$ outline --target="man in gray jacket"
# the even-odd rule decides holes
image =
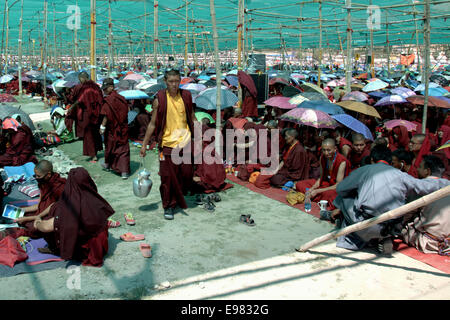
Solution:
[[[386,146],[376,146],[370,153],[372,164],[364,166],[354,171],[337,185],[338,196],[333,203],[340,211],[341,215],[339,227],[343,228],[352,224],[369,219],[404,205],[408,196],[424,196],[450,184],[450,181],[443,179],[417,179],[391,166],[391,152]],[[389,255],[392,251],[392,232],[396,227],[400,228],[401,218],[387,221],[348,235],[339,237],[336,246],[352,250],[362,249],[372,241],[377,241],[379,251]]]

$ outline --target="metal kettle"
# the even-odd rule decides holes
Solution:
[[[151,190],[153,183],[150,177],[151,172],[144,168],[145,169],[141,170],[138,174],[138,177],[133,180],[133,189],[134,195],[140,198],[144,198],[147,197]]]

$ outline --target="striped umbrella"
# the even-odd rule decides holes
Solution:
[[[278,118],[281,120],[300,124],[317,128],[324,128],[335,129],[339,124],[329,115],[323,112],[318,110],[299,108],[295,108],[285,113]]]

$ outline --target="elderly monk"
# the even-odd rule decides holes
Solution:
[[[148,126],[140,153],[141,157],[146,157],[146,149],[151,137],[155,132],[159,149],[160,170],[161,182],[160,191],[165,219],[170,220],[174,220],[174,210],[177,205],[182,209],[186,209],[187,205],[184,196],[191,186],[193,177],[193,169],[192,162],[187,163],[175,164],[172,160],[172,154],[182,155],[183,159],[187,156],[192,158],[191,149],[191,143],[194,127],[195,115],[193,109],[192,97],[190,92],[186,90],[180,90],[181,74],[176,70],[171,70],[165,73],[165,81],[168,88],[158,92],[153,103],[153,113],[151,121]]]
[[[52,205],[49,213],[52,218],[48,220],[35,219],[34,224],[35,228],[41,232],[46,233],[44,237],[48,244],[47,250],[38,250],[41,252],[51,252],[60,256],[66,260],[79,260],[86,266],[102,266],[104,257],[108,251],[108,232],[107,219],[114,214],[114,211],[107,201],[98,194],[96,185],[85,169],[80,167],[70,170],[64,190],[59,200]]]
[[[328,138],[323,141],[321,150],[322,154],[320,158],[320,176],[318,180],[311,179],[300,181],[295,185],[298,192],[306,193],[306,189],[309,188],[311,200],[317,202],[321,200],[327,200],[329,208],[334,209],[333,201],[337,195],[336,190],[337,185],[350,173],[350,164],[347,158],[338,152],[334,139]]]
[[[28,162],[38,163],[37,159],[34,154],[33,145],[34,138],[30,129],[21,125],[21,124],[14,119],[10,118],[6,118],[3,122],[2,129],[2,134],[6,144],[6,149],[4,154],[0,155],[0,168],[7,166],[21,166]]]
[[[414,135],[409,142],[409,149],[414,155],[411,168],[408,173],[416,177],[418,176],[417,169],[422,161],[423,156],[430,154],[431,145],[429,137],[427,135],[419,133]]]
[[[352,143],[347,139],[342,136],[343,132],[341,128],[336,128],[332,134],[337,144],[337,146],[338,152],[347,158],[352,149]]]
[[[277,170],[273,177],[271,177],[271,184],[277,187],[281,187],[289,181],[295,181],[309,179],[309,158],[307,153],[301,144],[298,139],[298,132],[294,129],[288,129],[285,133],[285,138],[287,145],[285,150],[282,156],[282,160],[279,165]]]
[[[42,219],[47,220],[53,217],[49,214],[51,206],[59,199],[64,190],[66,179],[61,177],[59,174],[54,172],[53,169],[52,163],[46,160],[42,160],[34,167],[35,176],[40,192],[40,196],[38,204],[24,208],[25,216],[16,220],[18,223],[23,225],[27,230],[28,236],[35,237],[39,237],[40,234],[33,226],[35,219]]]
[[[403,239],[409,245],[415,247],[420,251],[426,253],[437,253],[441,255],[450,255],[450,195],[430,204],[419,210],[409,222],[404,225],[402,232]],[[424,156],[418,171],[419,178],[424,179],[433,179],[437,180],[441,178],[445,169],[444,165],[440,159],[434,156]]]
[[[365,141],[365,137],[361,134],[360,133],[356,133],[352,135],[352,149],[347,158],[349,159],[351,166],[351,170],[353,170],[359,168],[362,164],[363,159],[368,156],[370,155],[370,149],[367,145]]]
[[[72,104],[67,113],[66,122],[66,126],[71,130],[73,120],[76,124],[76,136],[83,139],[83,155],[88,156],[91,162],[95,162],[98,160],[97,156],[97,152],[102,150],[102,139],[99,132],[100,120],[100,111],[103,104],[103,94],[99,86],[93,81],[89,79],[89,75],[85,72],[81,72],[79,75],[80,84],[74,87],[72,94],[68,99]]]
[[[102,107],[101,113],[104,117],[100,129],[100,134],[104,134],[105,150],[105,161],[102,167],[107,170],[111,169],[118,173],[120,173],[123,179],[128,179],[130,172],[130,150],[128,140],[128,105],[124,97],[118,94],[114,89],[114,84],[113,79],[108,78],[104,80],[102,88],[106,96],[105,98],[105,102]]]

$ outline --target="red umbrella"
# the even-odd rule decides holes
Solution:
[[[428,106],[438,107],[443,108],[450,108],[450,103],[449,103],[443,99],[439,99],[438,97],[430,96],[428,98]],[[416,95],[415,96],[411,96],[405,99],[412,103],[416,105],[424,105],[425,96]]]
[[[10,129],[14,129],[12,130],[17,131],[17,128],[21,126],[21,124],[16,121],[16,120],[12,118],[7,118],[9,119],[5,119],[2,124],[2,128],[5,130]]]
[[[254,81],[252,77],[246,73],[242,71],[238,71],[238,80],[241,85],[241,86],[245,86],[249,91],[252,96],[255,97],[257,96],[257,90]]]

